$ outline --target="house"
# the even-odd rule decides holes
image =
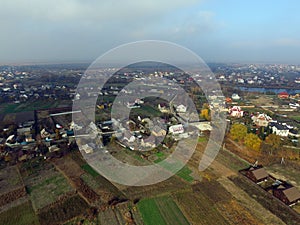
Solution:
[[[163,104],[158,104],[158,109],[161,111],[159,112],[166,113],[170,113],[170,110],[167,105],[162,103]]]
[[[141,105],[139,104],[144,104],[144,101],[138,98],[136,100],[135,98],[135,103]]]
[[[177,113],[177,114],[180,118],[186,122],[195,122],[199,121],[199,115],[197,113],[191,112],[192,113],[187,112],[185,113]]]
[[[20,135],[27,135],[31,133],[31,127],[24,127],[22,128],[18,128],[17,130],[17,134]]]
[[[148,148],[152,148],[156,147],[156,142],[155,137],[151,135],[151,136],[148,137],[144,139],[142,139],[141,144],[142,147]]]
[[[156,125],[152,128],[151,134],[155,136],[156,137],[161,137],[166,135],[166,130],[162,129],[160,126]]]
[[[49,152],[53,152],[61,150],[59,149],[61,148],[57,147],[57,145],[53,145],[48,147]]]
[[[288,99],[289,98],[289,94],[286,92],[281,92],[278,94],[278,98],[283,99]]]
[[[269,177],[269,175],[266,171],[262,166],[251,166],[246,172],[246,177],[247,177],[254,182],[257,183],[261,182],[265,180]]]
[[[93,148],[87,144],[83,145],[81,145],[80,148],[80,150],[82,150],[87,154],[93,153]],[[50,149],[49,150],[50,152]]]
[[[41,136],[41,138],[45,138],[50,137],[50,133],[45,130],[47,129],[43,128],[40,132]]]
[[[225,102],[228,103],[232,103],[232,99],[230,97],[226,97]]]
[[[251,118],[255,125],[256,125],[260,127],[267,127],[270,121],[271,122],[273,121],[271,117],[266,114],[262,113],[261,114],[253,115],[252,118]]]
[[[299,200],[300,202],[300,192],[297,188],[286,182],[278,182],[274,184],[273,185],[273,189],[272,191],[274,196],[279,199],[283,202],[288,205],[291,205],[297,203]]]
[[[131,109],[136,108],[140,108],[140,105],[134,102],[135,103],[132,103],[128,102],[127,105],[127,107]]]
[[[231,99],[234,100],[240,100],[240,96],[238,94],[234,93],[233,92]]]
[[[298,130],[294,129],[291,129],[289,132],[289,136],[299,138],[300,137],[300,133],[299,135]]]
[[[233,106],[233,107],[229,109],[229,112],[230,116],[239,118],[242,117],[243,117],[244,112],[241,108],[240,106]]]
[[[142,120],[143,125],[144,123],[145,128],[149,129],[150,128],[154,126],[154,125],[153,121],[149,118],[145,118],[143,119]]]
[[[187,111],[187,107],[182,104],[178,105],[176,108],[176,112],[179,113],[185,113]]]
[[[212,129],[211,122],[207,121],[203,122],[198,122],[190,123],[189,125],[196,127],[199,131],[211,131]]]
[[[272,130],[273,133],[279,136],[286,137],[288,136],[290,131],[289,131],[290,129],[284,124],[279,123],[275,122],[271,122],[269,125],[269,126]]]
[[[126,130],[124,133],[123,141],[127,141],[129,143],[133,143],[135,140],[136,139],[134,135],[133,135],[128,131]]]
[[[182,124],[178,124],[176,125],[170,126],[169,129],[169,133],[174,134],[179,134],[184,133],[184,128]]]

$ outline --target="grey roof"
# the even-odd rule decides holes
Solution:
[[[154,136],[150,135],[152,136],[150,136],[144,139],[145,144],[146,143],[150,143],[155,144],[156,141]]]
[[[160,130],[164,130],[164,129],[157,125],[155,125],[152,129],[152,131],[158,133],[162,131]]]
[[[273,123],[270,124],[271,127],[275,127],[279,130],[288,130],[290,129],[286,126],[282,124],[273,122]]]

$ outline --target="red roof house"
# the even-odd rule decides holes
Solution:
[[[282,99],[286,99],[289,98],[289,94],[286,92],[281,92],[278,94],[278,98]]]

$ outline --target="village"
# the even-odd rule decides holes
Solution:
[[[282,221],[297,220],[300,209],[300,182],[296,175],[299,167],[299,95],[292,95],[285,92],[268,95],[223,89],[225,97],[219,91],[212,91],[207,98],[185,74],[178,73],[176,79],[189,95],[184,97],[179,93],[180,87],[175,86],[171,81],[175,72],[155,72],[150,75],[151,79],[167,76],[166,85],[158,86],[148,85],[142,73],[134,73],[134,78],[142,83],[137,90],[122,89],[125,84],[120,85],[121,80],[132,81],[128,73],[119,73],[114,80],[109,81],[99,95],[95,107],[95,120],[88,123],[80,122],[87,119],[81,110],[66,106],[34,110],[31,119],[24,119],[19,123],[7,116],[4,120],[0,143],[0,164],[4,171],[13,169],[21,173],[24,184],[19,184],[18,188],[2,192],[1,196],[6,196],[0,206],[5,207],[16,202],[19,196],[29,196],[33,204],[34,213],[47,225],[51,222],[42,215],[50,215],[52,210],[57,210],[63,215],[59,221],[68,221],[74,217],[63,207],[71,199],[83,206],[88,205],[95,211],[83,216],[80,212],[82,208],[76,208],[77,216],[89,221],[97,215],[106,218],[104,213],[122,214],[122,220],[131,223],[138,221],[144,213],[137,199],[143,199],[147,196],[155,197],[161,190],[151,186],[140,189],[129,188],[119,192],[125,188],[106,180],[96,171],[86,163],[83,156],[92,155],[99,148],[119,160],[138,166],[160,163],[174,151],[179,141],[194,138],[198,139],[195,155],[173,178],[162,184],[162,192],[166,194],[170,191],[177,192],[174,188],[181,187],[187,192],[191,187],[196,190],[202,185],[207,188],[212,183],[216,183],[220,193],[224,193],[227,183],[222,183],[224,178],[250,195],[256,195],[257,199],[248,201],[261,204],[273,213],[278,215],[278,209],[287,211],[278,219],[269,219],[274,222]],[[227,125],[225,138],[215,162],[207,171],[199,172],[197,163],[210,137],[211,131],[217,127],[211,120],[214,113],[219,113]],[[176,194],[176,202],[169,196],[173,203],[184,207],[183,211],[177,214],[197,222],[200,216],[189,218],[186,212],[188,208],[187,199],[178,199],[181,194]],[[90,87],[74,95],[74,101],[93,97],[98,91]],[[131,96],[118,101],[125,111],[117,111],[113,115],[114,100],[120,91]],[[219,218],[226,218],[236,224],[238,218],[226,217],[221,208],[217,210]],[[46,192],[52,197],[47,200],[34,198]],[[46,174],[46,178],[38,178],[44,168],[52,168]],[[151,97],[137,97],[139,91],[151,93]],[[246,211],[248,202],[236,203]],[[93,136],[99,138],[97,145],[88,138]],[[187,97],[193,99],[195,108],[187,101]],[[52,177],[60,181],[55,184],[48,180]],[[59,187],[62,191],[53,197],[50,192],[56,193]],[[6,178],[2,177],[3,186],[8,185]],[[229,189],[230,195],[234,196],[234,191]],[[188,194],[197,199],[194,192]],[[202,207],[199,203],[194,210]],[[54,205],[47,210],[49,203]],[[11,197],[13,193],[17,193],[16,197]],[[211,201],[210,197],[206,200]]]

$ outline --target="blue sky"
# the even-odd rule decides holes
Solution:
[[[300,24],[299,1],[293,0],[260,0],[245,1],[239,0],[154,0],[150,1],[130,0],[27,0],[0,0],[0,7],[0,62],[68,62],[91,61],[108,50],[124,43],[146,39],[167,40],[184,46],[195,52],[207,62],[248,62],[289,63],[300,64]]]

